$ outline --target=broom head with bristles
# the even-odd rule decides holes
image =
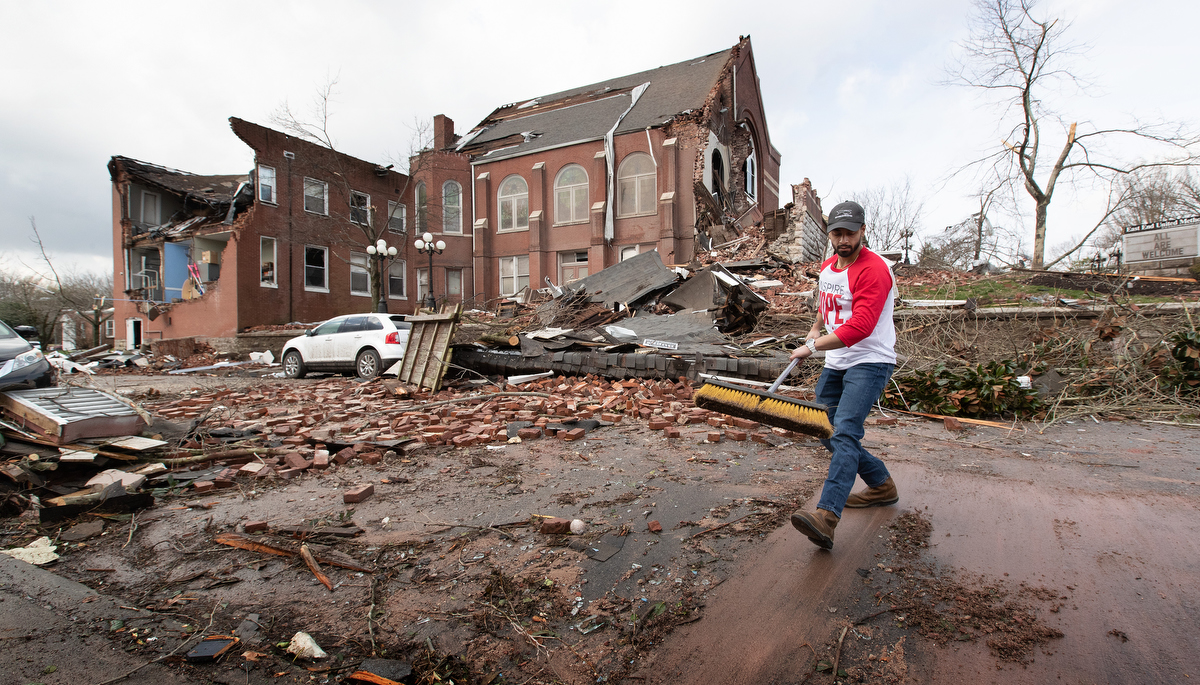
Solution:
[[[697,407],[824,439],[830,438],[833,434],[833,428],[829,420],[826,405],[799,400],[771,393],[753,390],[746,387],[714,380],[707,380],[691,398]]]

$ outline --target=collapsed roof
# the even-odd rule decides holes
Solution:
[[[153,190],[161,191],[178,197],[184,208],[166,219],[154,232],[160,234],[175,234],[197,229],[206,224],[226,224],[231,222],[233,217],[252,203],[252,187],[249,174],[231,175],[198,175],[121,156],[113,156],[108,164],[111,179],[116,184],[123,173],[133,182]]]
[[[629,110],[614,133],[618,134],[663,126],[678,115],[701,109],[734,53],[734,47],[693,59],[499,107],[478,124],[458,145],[458,151],[485,157],[490,161],[518,156],[541,150],[583,142],[601,140],[623,113]],[[646,83],[650,85],[630,110],[634,89]]]
[[[213,206],[226,205],[234,198],[240,186],[250,181],[248,174],[232,175],[198,175],[121,156],[114,156],[110,161],[108,166],[112,180],[116,182],[118,174],[117,165],[123,167],[125,172],[142,184],[182,196],[187,200],[208,204]]]

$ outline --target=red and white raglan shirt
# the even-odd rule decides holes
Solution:
[[[836,269],[837,254],[822,263],[819,279],[819,311],[826,329],[838,337],[846,347],[826,351],[825,364],[834,370],[844,370],[861,363],[896,363],[895,347],[896,335],[893,322],[894,302],[897,295],[895,280],[889,265],[882,257],[863,246],[856,260],[844,269]]]

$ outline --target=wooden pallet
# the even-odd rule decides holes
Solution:
[[[398,375],[399,381],[437,392],[440,388],[441,382],[450,360],[450,345],[461,316],[462,304],[444,307],[442,313],[433,315],[410,316],[405,319],[412,325],[404,357]]]

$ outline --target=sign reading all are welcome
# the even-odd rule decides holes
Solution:
[[[1124,239],[1124,256],[1127,263],[1193,258],[1200,256],[1200,217],[1193,217],[1186,219],[1178,219],[1131,227],[1125,230]]]

